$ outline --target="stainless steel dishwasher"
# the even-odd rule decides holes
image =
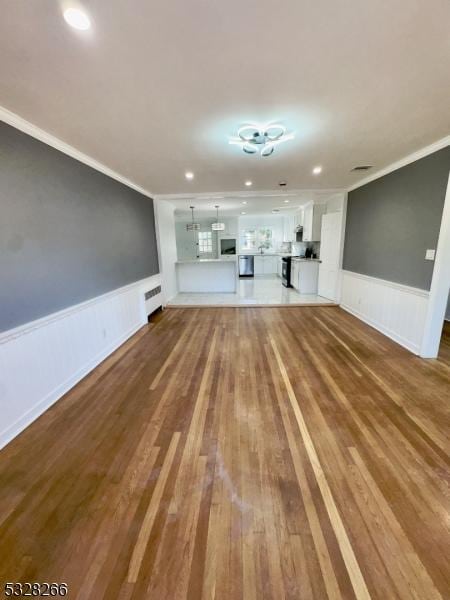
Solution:
[[[254,255],[239,255],[239,277],[254,277]]]

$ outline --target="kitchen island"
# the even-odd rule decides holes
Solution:
[[[209,293],[226,292],[233,293],[237,292],[238,276],[237,259],[234,255],[233,257],[224,257],[216,259],[192,259],[180,260],[176,262],[176,268],[179,292],[184,293]]]

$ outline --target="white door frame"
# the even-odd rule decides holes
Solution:
[[[342,213],[341,236],[341,243],[339,260],[338,271],[338,275],[337,296],[336,301],[340,306],[342,299],[343,275],[343,270],[344,248],[345,244],[346,224],[347,218],[348,196],[348,192],[345,192],[343,199]]]
[[[441,338],[449,292],[450,282],[450,173],[448,182],[435,259],[424,330],[420,352],[420,356],[424,358],[436,358],[438,354]]]
[[[324,213],[322,217],[320,258],[321,262],[319,266],[319,279],[318,294],[335,302],[339,301],[340,297],[341,258],[343,242],[342,236],[343,210]],[[329,226],[328,227],[328,244],[335,246],[336,252],[330,252],[333,257],[332,262],[328,262],[329,257],[324,254],[327,231],[325,227],[331,218],[332,221],[331,236]],[[333,287],[331,292],[330,279],[330,272],[334,271],[335,275]],[[336,236],[332,235],[336,232]]]

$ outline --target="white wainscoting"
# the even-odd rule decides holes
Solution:
[[[342,284],[341,307],[352,314],[380,331],[415,354],[419,354],[423,337],[429,297],[429,292],[419,289],[344,270],[342,274]]]
[[[161,276],[155,275],[35,321],[0,334],[0,448],[9,442],[87,374],[147,322],[147,315],[162,304],[162,295],[158,294],[146,302],[143,294],[161,284]]]

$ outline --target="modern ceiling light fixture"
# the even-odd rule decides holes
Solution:
[[[65,21],[72,27],[79,30],[88,30],[91,25],[89,17],[82,10],[72,7],[65,10],[63,14]]]
[[[194,173],[190,171],[187,171],[185,174],[185,178],[188,180],[193,180],[194,178]]]
[[[216,222],[212,223],[211,228],[214,231],[221,231],[225,230],[225,224],[220,222],[219,221],[219,205],[215,205],[216,211],[217,211],[216,216]]]
[[[274,151],[276,146],[286,141],[291,140],[295,137],[293,133],[287,133],[285,126],[277,123],[269,123],[264,125],[258,124],[250,124],[242,126],[238,129],[237,136],[229,139],[229,144],[240,146],[245,153],[250,154],[254,154],[258,153],[263,157],[269,157]]]
[[[322,168],[321,166],[317,166],[313,168],[313,173],[314,175],[318,175],[322,172]]]
[[[190,206],[189,208],[191,209],[192,215],[192,222],[186,224],[186,230],[189,231],[199,231],[200,229],[200,223],[194,221],[194,206]]]
[[[248,180],[245,182],[246,187],[247,186],[248,187],[252,186],[252,181]]]

